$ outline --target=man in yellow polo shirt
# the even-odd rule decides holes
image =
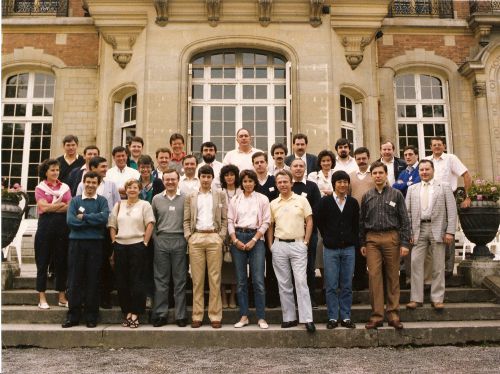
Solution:
[[[281,195],[270,203],[271,213],[271,226],[267,231],[268,242],[273,243],[271,247],[273,267],[278,281],[283,320],[281,327],[286,328],[297,326],[296,309],[293,293],[292,270],[295,283],[300,323],[304,323],[308,332],[314,333],[316,329],[313,320],[311,301],[307,281],[306,271],[307,267],[307,246],[312,233],[313,224],[311,206],[305,197],[292,193],[292,174],[285,169],[276,173],[276,185]]]

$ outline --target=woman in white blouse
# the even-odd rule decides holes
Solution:
[[[249,324],[248,313],[248,286],[247,265],[249,264],[250,272],[252,279],[256,312],[259,327],[266,330],[268,326],[265,320],[265,288],[264,284],[265,254],[264,235],[270,224],[271,217],[269,200],[266,196],[254,191],[258,183],[258,178],[255,172],[251,170],[243,170],[240,175],[240,183],[243,193],[232,198],[228,207],[228,232],[231,238],[231,250],[233,262],[235,266],[237,281],[237,292],[240,309],[240,321],[233,326],[240,328]]]
[[[124,186],[127,199],[116,204],[110,214],[108,225],[113,246],[113,253],[110,260],[115,263],[115,273],[119,302],[124,318],[122,323],[123,327],[138,328],[139,324],[138,316],[145,312],[146,295],[147,247],[152,235],[155,219],[152,208],[148,201],[140,200],[139,195],[141,187],[138,180],[132,179],[126,182]]]
[[[319,171],[315,172],[311,172],[308,176],[308,180],[309,180],[317,184],[322,196],[328,195],[332,195],[333,189],[331,179],[335,165],[335,157],[332,152],[327,150],[322,150],[318,155],[317,167]]]

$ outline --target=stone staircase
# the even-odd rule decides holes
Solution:
[[[142,325],[136,330],[120,327],[121,314],[114,294],[114,307],[110,310],[100,310],[100,324],[95,329],[87,329],[84,325],[63,330],[60,325],[64,321],[67,309],[57,306],[57,292],[47,291],[50,310],[42,311],[37,308],[38,296],[34,289],[35,266],[27,264],[22,267],[21,276],[14,278],[13,289],[2,291],[2,346],[34,346],[48,348],[93,347],[127,348],[138,347],[159,348],[172,346],[206,347],[218,346],[232,348],[259,347],[367,347],[413,345],[442,345],[493,342],[500,342],[500,306],[494,293],[485,288],[472,288],[461,286],[461,278],[453,277],[446,290],[446,309],[442,312],[436,312],[431,308],[427,293],[425,306],[414,311],[406,310],[404,306],[409,300],[409,290],[401,290],[401,318],[406,327],[400,332],[386,326],[377,330],[365,330],[364,325],[370,314],[368,291],[355,291],[352,318],[357,324],[357,328],[353,330],[342,328],[327,330],[325,326],[327,318],[325,305],[313,311],[317,329],[316,334],[308,334],[302,326],[289,329],[280,329],[281,310],[277,308],[267,310],[266,319],[271,325],[268,331],[260,330],[255,323],[255,316],[251,316],[252,325],[236,330],[232,325],[240,318],[237,310],[225,309],[223,313],[223,327],[218,330],[211,329],[207,321],[200,329],[180,328],[173,324],[154,329],[147,321],[147,316],[141,317]],[[169,321],[175,319],[171,310]],[[192,297],[188,293],[188,306]]]

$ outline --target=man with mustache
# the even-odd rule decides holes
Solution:
[[[269,166],[269,173],[272,175],[276,175],[276,173],[282,170],[290,170],[289,166],[285,164],[285,158],[288,151],[287,147],[281,143],[275,143],[271,148],[271,152],[270,152],[274,162],[271,162]]]
[[[351,146],[348,140],[344,138],[339,138],[335,145],[335,149],[337,153],[336,161],[335,166],[333,170],[334,172],[340,170],[344,171],[348,174],[355,172],[358,168],[357,164],[354,158],[350,156]]]
[[[202,165],[207,165],[211,166],[214,172],[214,179],[212,183],[212,188],[221,189],[220,178],[219,179],[221,168],[222,170],[223,164],[216,160],[217,146],[212,142],[204,142],[201,146],[200,152],[203,160],[198,166],[197,172]]]

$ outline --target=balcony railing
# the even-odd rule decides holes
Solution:
[[[43,16],[47,15],[54,16],[68,16],[68,0],[4,0],[2,3],[2,12],[3,17],[14,16]]]
[[[388,17],[413,17],[418,16],[425,17],[448,18],[454,18],[453,5],[453,0],[393,0],[389,5]]]
[[[498,0],[470,0],[469,3],[470,13],[471,15],[475,13],[487,13],[500,12],[500,1]]]

